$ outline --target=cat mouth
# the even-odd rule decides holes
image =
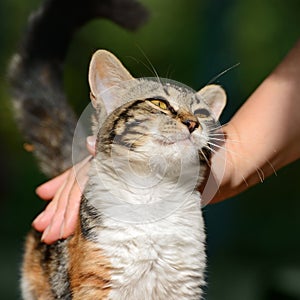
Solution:
[[[161,145],[166,146],[170,145],[183,144],[187,145],[189,144],[193,144],[193,142],[191,138],[191,135],[183,135],[185,136],[167,137],[163,137],[155,140]]]

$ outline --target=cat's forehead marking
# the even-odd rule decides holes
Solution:
[[[198,104],[202,103],[206,103],[205,100],[206,99],[202,96],[196,93],[195,96],[195,102]]]
[[[194,98],[196,104],[201,104],[199,103],[203,102],[201,98],[200,100],[198,95],[197,97],[197,93]]]
[[[177,86],[169,85],[168,88],[169,95],[168,99],[170,103],[175,107],[173,108],[185,107],[183,108],[189,109],[191,106],[193,102],[194,98],[194,93],[191,91],[186,89],[179,86]]]

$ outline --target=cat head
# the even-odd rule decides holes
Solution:
[[[173,81],[155,78],[149,79],[142,78],[138,79],[134,78],[114,55],[104,50],[99,50],[92,57],[89,73],[89,81],[91,92],[91,101],[97,112],[94,121],[94,134],[98,136],[97,152],[111,156],[113,152],[117,158],[125,154],[130,156],[129,160],[141,162],[141,169],[145,170],[145,161],[150,169],[156,168],[163,172],[177,173],[183,169],[194,165],[196,160],[202,159],[207,148],[211,133],[226,103],[226,95],[223,89],[217,85],[209,85],[197,92]],[[138,164],[134,165],[138,169]]]

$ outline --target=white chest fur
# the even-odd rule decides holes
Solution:
[[[146,299],[156,300],[175,299],[201,299],[201,287],[204,283],[205,255],[204,243],[205,237],[202,216],[199,206],[200,200],[196,192],[188,198],[178,209],[166,217],[151,223],[132,224],[120,221],[104,216],[103,221],[103,226],[98,236],[99,245],[109,258],[113,269],[111,276],[112,288],[108,299],[115,300],[141,300]]]

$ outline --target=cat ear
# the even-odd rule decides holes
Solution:
[[[89,71],[89,82],[91,93],[91,100],[94,107],[99,109],[104,104],[107,114],[111,113],[111,112],[122,104],[122,100],[117,94],[117,86],[122,84],[126,81],[134,79],[131,75],[118,59],[114,55],[108,51],[104,50],[97,50],[92,57],[90,64]],[[116,89],[113,88],[115,85]]]
[[[209,106],[213,113],[214,117],[218,120],[226,104],[226,94],[224,90],[221,86],[212,84],[213,85],[208,85],[206,86],[196,93],[196,96],[203,99],[205,103]]]

